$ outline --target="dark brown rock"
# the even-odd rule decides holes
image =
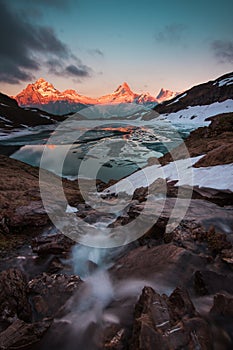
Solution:
[[[233,294],[233,275],[229,274],[221,274],[214,271],[204,270],[200,271],[196,271],[194,275],[194,288],[197,294],[199,295],[214,294],[218,292],[223,291]]]
[[[127,333],[126,329],[122,328],[121,329],[121,325],[117,325],[115,324],[108,327],[104,330],[103,338],[103,342],[102,349],[109,350],[123,350],[126,348],[127,340]]]
[[[154,291],[151,287],[144,287],[141,295],[135,307],[135,316],[132,339],[130,343],[130,349],[138,350],[142,349],[144,350],[159,349],[163,350],[188,349],[212,349],[212,340],[208,325],[200,316],[196,311],[191,301],[187,292],[178,288],[173,292],[169,298],[165,295],[160,295]]]
[[[139,247],[131,251],[116,262],[115,266],[111,270],[111,275],[117,279],[130,279],[139,278],[144,280],[149,279],[156,280],[157,283],[167,284],[173,288],[177,285],[177,280],[181,284],[185,284],[189,283],[190,279],[194,272],[198,269],[197,266],[204,268],[206,264],[206,259],[198,256],[180,247],[170,244],[165,244],[149,248],[146,246]]]
[[[6,270],[0,273],[0,319],[1,327],[4,328],[8,325],[12,323],[17,317],[25,321],[29,321],[31,316],[31,310],[30,305],[28,301],[26,292],[27,282],[25,277],[20,270],[11,268],[13,269]]]
[[[72,275],[56,274],[51,274],[43,273],[43,274],[32,280],[28,284],[28,295],[30,299],[31,304],[34,311],[34,320],[38,321],[44,318],[49,317],[54,317],[58,311],[66,302],[80,286],[82,283],[81,279],[77,276]]]
[[[232,295],[217,294],[214,298],[214,304],[211,310],[210,309],[210,314],[213,316],[223,316],[232,317],[232,321],[233,319],[233,297]]]
[[[49,327],[51,323],[49,320],[32,324],[28,324],[21,320],[17,320],[0,334],[0,349],[4,350],[13,349],[17,350],[18,349],[25,350],[33,347],[42,337]]]
[[[34,239],[32,244],[33,250],[34,253],[35,251],[38,255],[57,254],[68,253],[71,249],[75,242],[68,237],[62,234],[53,234],[55,235],[41,236],[40,236]]]
[[[10,231],[17,230],[25,226],[36,227],[34,226],[46,225],[49,221],[48,216],[44,208],[41,198],[39,182],[39,168],[34,167],[13,159],[0,155],[0,220],[1,224],[0,225],[5,234]],[[60,179],[55,175],[44,170],[41,170],[48,181],[49,182],[44,184],[44,189],[46,198],[51,205],[51,210],[59,210],[64,213],[66,209],[63,202],[59,198],[59,194],[56,185],[56,181]],[[71,205],[78,201],[78,202],[82,202],[82,197],[80,194],[77,182],[73,182],[63,179],[63,186],[67,199]],[[56,206],[53,197],[56,192],[57,198]]]
[[[214,335],[215,348],[220,350],[227,349],[233,349],[233,296],[228,294],[220,293],[214,296],[214,302],[213,306],[210,311],[209,315],[211,322],[215,324]]]

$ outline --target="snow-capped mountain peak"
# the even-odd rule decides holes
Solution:
[[[118,88],[113,92],[116,93],[124,93],[122,94],[127,93],[132,93],[132,91],[129,86],[126,82],[122,82],[124,83],[118,86]]]
[[[157,99],[158,103],[162,103],[164,101],[169,100],[175,97],[181,93],[179,92],[175,92],[161,88],[160,92],[159,93],[156,98],[156,101]]]
[[[19,105],[23,107],[36,107],[55,114],[64,114],[77,111],[85,105],[112,104],[122,104],[126,103],[149,104],[153,105],[162,102],[166,99],[176,96],[176,94],[167,90],[162,89],[159,95],[159,99],[147,93],[143,92],[139,94],[132,91],[128,83],[124,82],[112,93],[96,98],[89,97],[79,94],[74,89],[68,89],[64,91],[60,91],[53,86],[53,85],[42,78],[40,78],[35,82],[29,85],[15,97]]]

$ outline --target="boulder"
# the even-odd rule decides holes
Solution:
[[[207,323],[196,311],[187,292],[184,290],[176,288],[169,298],[165,295],[160,295],[154,291],[151,287],[144,287],[141,295],[135,307],[133,330],[132,337],[129,348],[133,350],[145,350],[158,349],[162,350],[191,349],[203,349],[207,350],[212,349],[212,337]]]
[[[35,238],[32,243],[33,252],[34,252],[41,256],[49,254],[60,255],[67,253],[72,249],[70,248],[74,245],[74,241],[72,240],[68,237],[62,234],[52,234],[54,235],[40,236]]]
[[[21,320],[15,320],[15,322],[7,328],[7,329],[0,333],[0,349],[4,350],[11,349],[15,349],[15,350],[19,349],[21,350],[33,349],[35,345],[42,337],[49,327],[51,322],[48,320],[32,324],[28,324]]]
[[[29,321],[31,317],[31,308],[27,298],[26,290],[27,286],[27,282],[25,277],[20,270],[15,268],[11,268],[0,273],[0,328],[5,329],[9,325],[16,319],[19,318],[25,321]]]
[[[52,318],[56,315],[58,311],[66,302],[78,289],[82,283],[81,279],[77,276],[73,275],[57,274],[50,274],[44,273],[35,278],[28,283],[28,295],[30,299],[30,302],[34,311],[34,321],[39,321],[43,319],[48,317]]]

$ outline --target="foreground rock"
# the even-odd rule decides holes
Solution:
[[[29,282],[27,292],[29,296],[32,307],[34,311],[33,317],[34,321],[38,321],[48,317],[53,318],[61,307],[65,304],[68,299],[78,290],[82,283],[81,279],[77,276],[71,275],[71,276],[60,274],[53,274],[51,275],[44,273],[43,274]]]
[[[5,234],[12,230],[20,229],[26,226],[39,226],[46,225],[49,221],[47,214],[42,203],[39,184],[39,169],[28,165],[19,161],[0,155],[0,210],[0,232]],[[83,201],[79,191],[77,183],[66,180],[63,180],[63,187],[68,201],[71,205]],[[48,201],[54,202],[54,195],[56,192],[56,185],[55,185],[59,178],[55,175],[46,171],[42,171],[49,179],[48,184],[44,184],[47,195]],[[56,203],[51,210],[62,210],[64,213],[66,209],[58,195]]]
[[[0,330],[4,329],[12,323],[15,319],[19,318],[25,321],[29,321],[31,318],[31,307],[27,298],[26,288],[27,286],[27,282],[25,277],[20,270],[16,269],[10,269],[5,271],[1,272],[0,277]]]
[[[62,234],[52,234],[54,235],[40,236],[35,238],[32,243],[33,251],[34,252],[41,256],[43,256],[49,254],[60,255],[64,255],[70,252],[71,248],[74,244],[74,241]]]
[[[158,349],[163,350],[190,349],[198,349],[207,350],[212,349],[212,337],[207,323],[196,311],[187,293],[179,288],[175,289],[169,298],[165,295],[159,295],[151,287],[145,287],[143,290],[138,302],[135,307],[135,316],[132,339],[130,343],[130,349],[135,350],[147,350]]]
[[[149,248],[145,246],[134,249],[122,258],[118,260],[114,267],[111,270],[111,274],[114,279],[128,279],[129,281],[135,279],[140,279],[148,283],[148,281],[158,286],[168,286],[172,288],[176,287],[178,280],[181,285],[187,285],[190,281],[191,276],[197,269],[204,268],[209,261],[204,257],[201,257],[173,244],[166,244],[166,245]]]
[[[48,320],[32,324],[28,324],[21,320],[16,320],[13,324],[0,334],[0,349],[4,350],[11,349],[21,349],[21,350],[25,349],[33,348],[35,345],[41,338],[50,326],[51,322]]]

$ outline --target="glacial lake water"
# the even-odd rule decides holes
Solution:
[[[99,121],[88,120],[78,121],[72,120],[60,126],[54,130],[44,128],[33,130],[26,134],[21,133],[15,134],[4,139],[0,140],[0,144],[1,148],[12,150],[11,157],[34,166],[41,166],[41,159],[43,156],[43,167],[57,175],[71,179],[75,179],[79,177],[90,178],[96,178],[108,183],[110,179],[118,180],[147,165],[148,161],[152,161],[158,158],[182,142],[183,138],[187,136],[190,130],[185,129],[177,130],[167,121],[161,121],[157,122],[153,121],[115,121],[111,120]]]

